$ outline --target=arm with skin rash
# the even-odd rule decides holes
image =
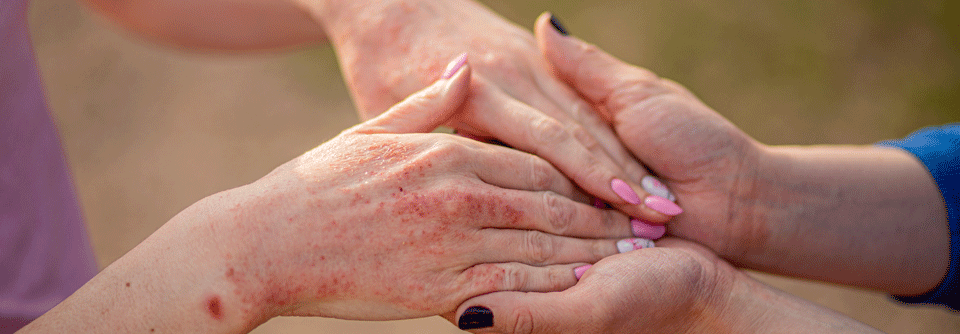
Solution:
[[[23,329],[22,333],[73,332],[184,332],[239,333],[248,331],[275,316],[317,316],[361,320],[386,320],[416,318],[453,312],[464,299],[494,291],[559,291],[576,283],[573,268],[617,253],[616,240],[631,236],[628,217],[614,210],[603,210],[569,199],[584,195],[547,161],[529,154],[452,135],[427,133],[457,112],[470,89],[470,64],[465,64],[376,118],[352,128],[283,165],[253,183],[210,196],[187,208],[61,303]],[[514,173],[495,173],[502,170],[519,171]]]
[[[539,54],[530,32],[504,19],[478,3],[468,0],[366,0],[346,1],[324,0],[210,0],[188,1],[158,0],[85,0],[123,27],[162,44],[175,45],[194,50],[229,50],[236,51],[284,48],[320,42],[327,37],[336,51],[345,80],[362,119],[370,119],[431,82],[451,58],[467,52],[475,69],[473,89],[481,93],[472,95],[463,105],[464,112],[444,123],[462,134],[483,140],[497,139],[516,149],[538,155],[550,161],[588,193],[629,215],[657,223],[664,223],[683,210],[665,198],[653,196],[640,182],[649,172],[627,152],[608,125],[599,119],[581,99],[553,75]]]

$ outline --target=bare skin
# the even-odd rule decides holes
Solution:
[[[495,138],[515,148],[545,157],[590,194],[630,215],[659,223],[667,222],[672,216],[647,206],[642,200],[651,196],[640,184],[640,179],[649,174],[621,144],[608,124],[600,120],[586,103],[554,76],[538,52],[533,35],[471,0],[390,0],[386,1],[290,0],[279,1],[247,0],[236,1],[212,0],[189,2],[161,0],[84,0],[125,28],[158,42],[194,50],[241,51],[290,48],[329,40],[336,50],[347,82],[362,119],[372,118],[407,96],[432,82],[450,59],[464,52],[468,53],[477,71],[474,90],[488,92],[477,98],[471,97],[464,105],[464,112],[446,124],[466,135],[484,140]],[[614,178],[623,181],[642,199],[637,203],[630,203],[610,189]]]
[[[777,290],[753,279],[719,258],[703,246],[680,239],[666,238],[658,241],[656,248],[644,249],[612,256],[597,263],[584,274],[576,286],[563,291],[547,293],[497,292],[468,300],[457,310],[460,315],[469,307],[479,305],[489,308],[493,314],[493,326],[470,331],[476,333],[544,333],[750,333],[880,333],[877,330],[830,310]]]
[[[873,328],[755,281],[712,252],[738,265],[771,272],[846,284],[906,295],[918,295],[936,287],[946,272],[949,259],[949,234],[943,201],[934,182],[922,164],[907,153],[896,149],[873,147],[771,147],[756,142],[675,83],[623,62],[580,40],[558,34],[550,25],[546,14],[537,21],[536,32],[541,49],[561,77],[604,113],[628,148],[671,186],[688,210],[668,226],[668,233],[700,242],[708,248],[677,239],[658,241],[658,247],[612,256],[589,268],[575,287],[558,293],[498,292],[473,298],[461,305],[451,322],[461,318],[469,307],[481,306],[492,310],[492,326],[471,330],[478,333],[645,333],[671,332],[752,333],[770,332],[807,333],[873,333]]]
[[[377,118],[357,126],[284,165],[252,184],[215,194],[192,205],[54,309],[24,328],[22,332],[197,332],[230,333],[245,332],[278,315],[318,316],[370,320],[413,318],[453,312],[466,298],[499,290],[556,291],[575,285],[574,267],[617,253],[616,239],[631,236],[626,216],[612,210],[601,210],[567,198],[579,196],[576,187],[546,161],[526,153],[446,134],[425,134],[456,113],[468,93],[471,72],[467,64],[450,79],[442,79]]]
[[[575,38],[558,35],[541,16],[536,33],[546,58],[551,62],[559,75],[603,111],[629,150],[666,181],[684,206],[691,208],[668,226],[668,233],[702,243],[738,265],[769,272],[858,286],[900,295],[919,295],[937,286],[947,270],[949,259],[949,232],[943,200],[930,173],[913,155],[898,149],[870,146],[816,146],[810,147],[766,146],[752,139],[699,100],[685,88],[648,71],[626,64]]]

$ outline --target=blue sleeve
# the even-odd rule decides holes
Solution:
[[[907,151],[914,155],[922,162],[932,175],[944,200],[946,208],[949,225],[951,249],[949,269],[939,286],[924,295],[907,297],[899,296],[893,296],[897,300],[907,303],[940,304],[955,310],[960,310],[960,122],[943,126],[924,128],[902,139],[881,142],[877,145],[897,147]]]

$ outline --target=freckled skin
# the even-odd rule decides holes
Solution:
[[[262,189],[274,185],[288,185],[268,195],[252,192],[235,199],[241,203],[231,214],[242,223],[223,228],[223,232],[254,242],[259,247],[227,250],[233,256],[223,275],[234,285],[243,304],[266,306],[278,314],[293,315],[317,315],[352,318],[362,309],[366,319],[397,319],[452,312],[466,297],[497,290],[504,277],[503,269],[495,267],[473,268],[476,260],[470,251],[486,246],[480,236],[483,222],[497,221],[506,226],[517,225],[524,215],[511,200],[497,195],[491,187],[475,187],[480,182],[469,173],[451,172],[464,168],[463,157],[454,156],[457,150],[431,141],[398,141],[391,135],[374,135],[375,139],[361,142],[339,137],[278,169],[256,183],[251,189]],[[274,228],[277,220],[263,220],[261,213],[279,214],[287,228]],[[352,145],[350,150],[331,149],[339,145]]]

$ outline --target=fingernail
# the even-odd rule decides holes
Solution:
[[[671,216],[675,216],[683,212],[683,211],[679,206],[668,199],[658,196],[654,195],[650,195],[644,200],[644,204],[648,207],[652,209],[665,215]]]
[[[550,22],[554,29],[562,35],[567,37],[568,33],[556,16],[551,13]]]
[[[624,253],[636,250],[647,248],[651,248],[655,247],[653,240],[638,238],[629,238],[621,240],[616,243],[619,253]]]
[[[458,321],[458,327],[463,330],[485,328],[493,326],[493,314],[491,310],[482,306],[472,306],[467,309],[460,317]]]
[[[635,218],[631,220],[631,225],[633,233],[636,237],[642,238],[653,239],[653,240],[661,238],[665,233],[665,225],[658,225],[650,224],[642,220]]]
[[[670,191],[665,184],[664,184],[658,179],[650,175],[644,177],[641,181],[641,185],[648,193],[669,199],[671,201],[675,201],[676,199],[674,195]]]
[[[631,204],[640,204],[640,199],[636,192],[625,182],[619,179],[613,179],[611,182],[611,187],[614,192],[624,200]]]
[[[591,265],[585,265],[578,267],[574,268],[574,273],[577,280],[581,280],[580,279],[587,270],[593,266]]]
[[[444,79],[449,79],[455,75],[463,66],[467,60],[467,53],[462,53],[456,58],[448,64],[441,78]]]
[[[603,201],[598,198],[594,197],[592,201],[592,205],[596,208],[601,209],[606,209],[606,205]]]

